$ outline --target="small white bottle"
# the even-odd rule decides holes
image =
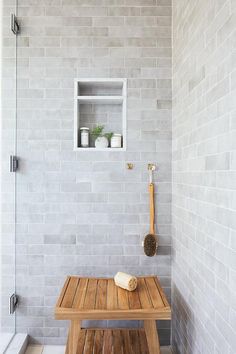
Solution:
[[[122,138],[121,134],[113,134],[111,138],[111,148],[121,148],[121,138]]]
[[[89,147],[89,128],[87,127],[81,127],[80,130],[80,135],[81,147]]]

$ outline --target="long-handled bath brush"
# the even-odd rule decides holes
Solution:
[[[157,236],[155,233],[155,217],[154,198],[154,185],[152,179],[152,167],[149,168],[150,178],[149,188],[150,204],[150,233],[145,236],[143,244],[144,250],[145,255],[151,257],[155,255],[157,250],[158,244]]]

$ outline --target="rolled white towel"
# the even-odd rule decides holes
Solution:
[[[134,276],[130,275],[126,273],[120,272],[119,272],[115,275],[114,279],[116,286],[118,286],[129,291],[133,291],[136,289],[137,285],[137,278]]]

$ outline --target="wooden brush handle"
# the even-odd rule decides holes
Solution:
[[[150,183],[149,186],[150,203],[150,232],[151,234],[155,234],[155,216],[154,199],[154,184],[152,183]]]

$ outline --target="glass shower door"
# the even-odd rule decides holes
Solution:
[[[15,333],[15,319],[14,306],[9,306],[14,304],[15,286],[15,265],[16,209],[16,202],[15,198],[16,192],[16,174],[14,171],[14,156],[16,156],[16,142],[17,94],[17,37],[14,31],[14,18],[10,15],[16,12],[16,6],[9,5],[7,0],[0,1],[1,6],[0,11],[0,22],[1,26],[0,31],[0,43],[1,59],[0,64],[1,76],[1,86],[0,91],[1,102],[0,139],[0,224],[1,228],[0,239],[0,354],[4,352],[13,337]]]

